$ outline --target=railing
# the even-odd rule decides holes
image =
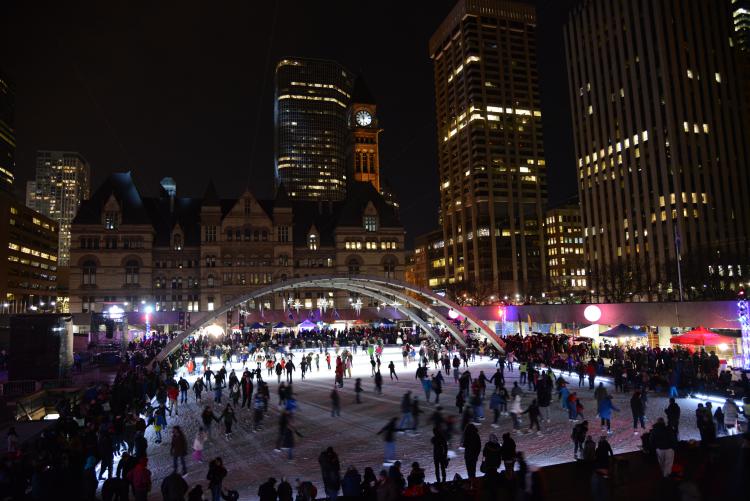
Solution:
[[[41,390],[69,387],[72,386],[72,380],[68,379],[54,379],[52,380],[21,380],[0,382],[0,397],[19,397],[29,395]]]

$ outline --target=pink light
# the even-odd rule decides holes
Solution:
[[[585,308],[584,312],[584,316],[586,320],[592,323],[595,323],[600,320],[601,316],[601,310],[598,306],[594,305],[590,305]]]
[[[505,314],[505,308],[501,306],[497,309],[498,316],[500,319],[504,318]]]

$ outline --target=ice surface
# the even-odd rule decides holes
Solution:
[[[399,434],[396,441],[396,453],[406,477],[412,462],[417,461],[426,471],[428,481],[435,481],[430,439],[432,434],[428,420],[436,405],[426,403],[421,386],[415,378],[416,361],[404,368],[400,348],[390,347],[385,349],[382,357],[383,395],[375,395],[369,358],[362,350],[354,357],[353,378],[345,378],[341,395],[341,417],[331,418],[329,393],[333,387],[334,369],[328,370],[322,354],[320,371],[308,372],[305,381],[300,381],[299,356],[295,357],[294,390],[299,407],[295,417],[296,427],[303,436],[298,438],[293,459],[287,461],[287,452],[274,452],[278,429],[277,423],[279,414],[276,376],[268,378],[263,368],[264,378],[269,385],[269,412],[264,421],[265,428],[257,433],[251,433],[251,410],[237,409],[238,422],[229,441],[223,437],[223,424],[213,426],[213,440],[206,444],[203,464],[193,461],[191,445],[200,424],[200,414],[204,405],[211,404],[217,416],[229,400],[226,388],[221,405],[213,403],[213,392],[204,392],[202,402],[196,403],[191,389],[188,404],[179,405],[179,415],[168,418],[169,427],[179,424],[187,435],[189,448],[187,481],[191,488],[198,482],[207,487],[208,462],[216,456],[221,456],[228,473],[223,486],[239,491],[241,499],[256,499],[259,485],[272,476],[279,480],[284,477],[295,487],[296,479],[312,481],[318,488],[319,496],[324,494],[317,457],[323,449],[331,445],[340,457],[342,476],[349,464],[356,466],[360,473],[369,465],[378,474],[383,464],[383,439],[376,434],[389,419],[400,415],[400,398],[409,389],[419,398],[423,411],[419,435]],[[572,425],[553,392],[550,423],[542,422],[543,435],[513,435],[519,450],[524,452],[529,463],[539,467],[573,460],[573,445],[570,438]],[[630,394],[614,393],[614,403],[621,411],[613,413],[611,443],[615,453],[637,450],[641,438],[633,433],[629,402]],[[164,443],[156,445],[152,426],[147,431],[149,464],[153,477],[153,488],[149,499],[161,499],[160,481],[172,471],[172,459],[169,453],[170,429],[163,430]],[[578,391],[595,440],[601,434],[592,390],[577,388],[578,379],[575,373],[568,379],[570,391]],[[694,414],[698,400],[681,398],[678,402],[682,410],[680,428],[680,439],[699,439]],[[485,421],[478,427],[484,444],[490,433],[501,434],[512,429],[510,417],[500,417],[499,428],[491,428],[492,414],[485,401]],[[444,415],[458,415],[454,404],[458,386],[450,376],[445,378],[441,400]],[[668,402],[667,397],[650,394],[647,409],[647,430],[662,413]],[[448,479],[457,473],[466,478],[463,454],[458,449],[458,437],[455,433],[449,448],[458,453],[448,466]],[[495,371],[495,362],[478,356],[468,368],[475,378],[482,369],[489,378]],[[364,391],[361,404],[355,404],[354,381],[356,377],[362,378]],[[505,372],[506,386],[509,390],[518,377],[517,364],[514,372]],[[390,360],[394,361],[399,380],[390,381],[387,366]],[[523,409],[536,396],[524,388]],[[231,364],[240,378],[242,371],[242,363]],[[610,393],[614,392],[614,386],[605,378],[605,385]],[[215,362],[212,366],[215,372],[222,365]],[[527,418],[523,416],[523,430],[528,425]],[[191,386],[196,376],[188,376]],[[430,375],[438,371],[431,368]]]

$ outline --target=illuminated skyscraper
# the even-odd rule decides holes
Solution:
[[[347,114],[355,76],[336,62],[323,60],[294,58],[281,60],[276,66],[274,112],[275,140],[275,170],[277,182],[283,184],[290,198],[294,200],[319,201],[339,201],[345,199],[348,149],[349,149]]]
[[[76,214],[81,202],[89,197],[90,181],[90,170],[88,162],[78,152],[54,151],[38,151],[35,181],[27,182],[26,205],[58,223],[59,227],[59,244],[58,249],[60,267],[69,265],[70,240],[71,236],[70,229],[71,223]]]
[[[686,296],[700,297],[705,289],[730,289],[750,276],[747,146],[743,138],[740,91],[732,39],[730,0],[650,0],[644,3],[628,0],[583,0],[570,14],[565,36],[579,188],[584,232],[585,257],[591,286],[604,300],[679,298],[680,269]]]
[[[11,84],[4,74],[0,71],[0,189],[8,191],[11,191],[14,178],[15,136],[13,127],[14,123],[14,92]]]
[[[543,292],[546,275],[543,231],[543,210],[547,197],[536,49],[536,17],[534,8],[526,4],[501,0],[460,0],[430,39],[429,50],[434,64],[441,205],[447,286],[463,282],[504,295],[532,296]]]

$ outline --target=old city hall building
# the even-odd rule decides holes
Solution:
[[[148,305],[156,311],[212,311],[240,296],[274,282],[291,278],[329,274],[366,274],[404,279],[404,230],[394,206],[388,204],[369,182],[351,182],[345,200],[325,202],[291,201],[282,185],[273,200],[259,200],[247,188],[238,198],[221,199],[211,183],[202,198],[177,197],[176,183],[170,178],[163,179],[160,197],[142,197],[130,172],[112,174],[81,207],[72,225],[70,296],[70,313],[102,312],[107,304],[120,303],[127,310],[137,310]],[[314,308],[324,298],[339,307],[347,307],[349,296],[346,292],[306,290],[296,297],[304,308]],[[263,307],[282,309],[289,296],[263,297]]]

